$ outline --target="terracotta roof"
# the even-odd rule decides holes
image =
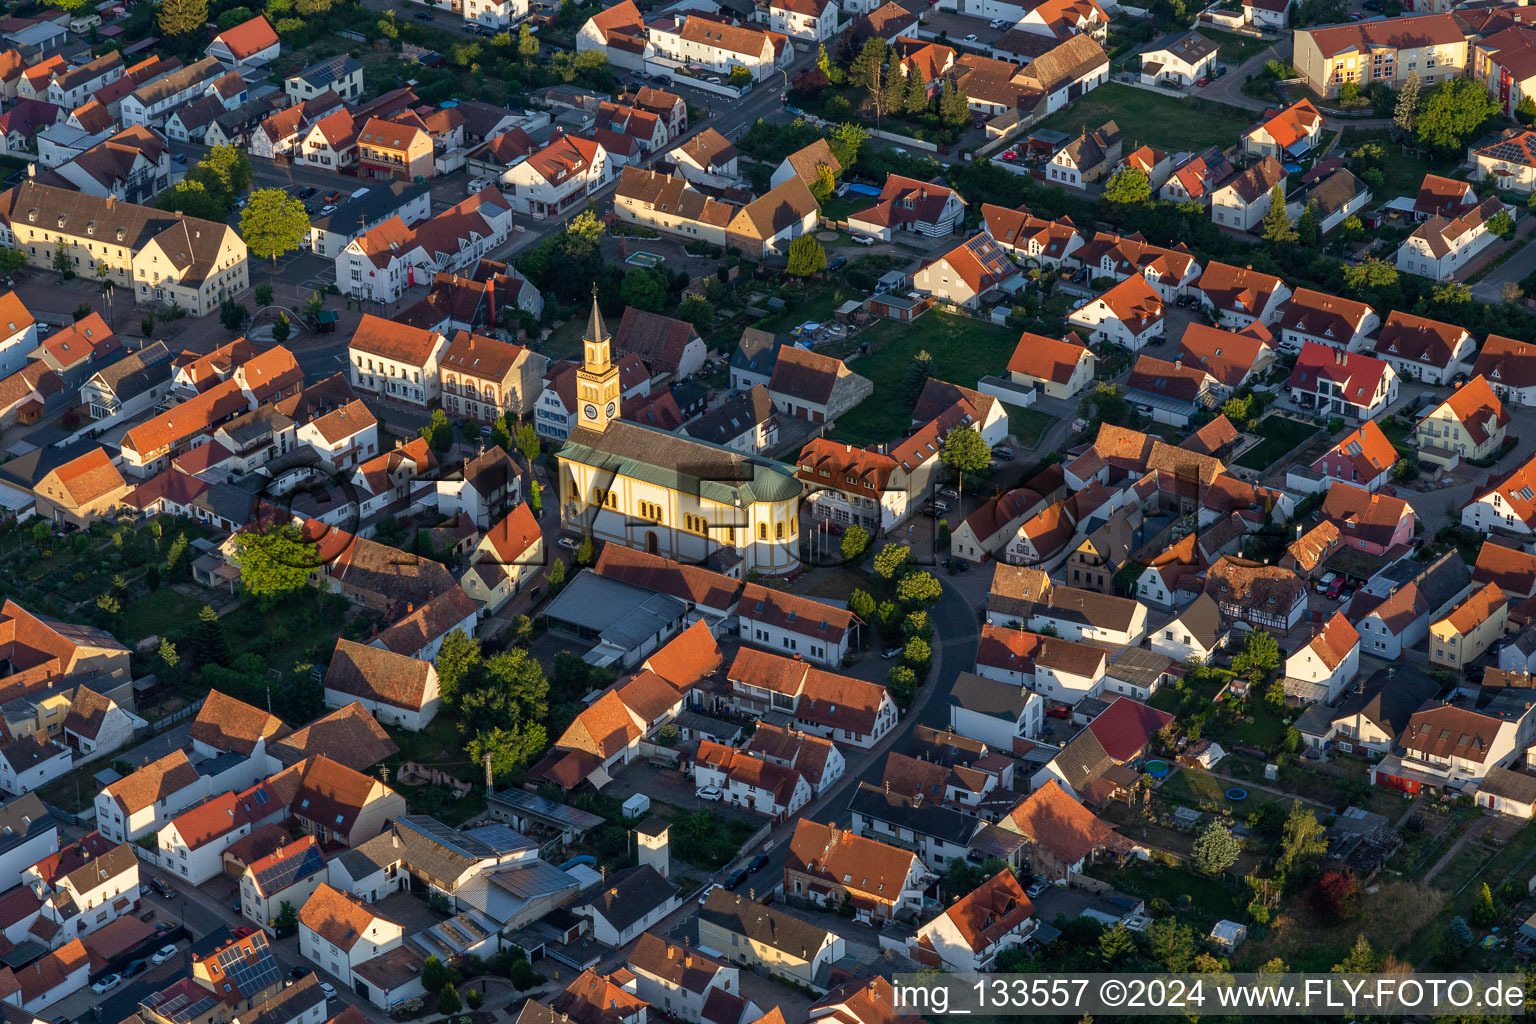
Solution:
[[[1457,634],[1464,636],[1497,614],[1499,610],[1508,606],[1509,600],[1496,583],[1490,582],[1475,591],[1453,610],[1441,621]]]
[[[1480,547],[1472,575],[1474,584],[1497,583],[1506,594],[1528,597],[1536,590],[1536,556],[1486,539]]]
[[[120,349],[121,345],[100,315],[94,312],[83,319],[55,332],[39,344],[59,367],[66,370],[89,358],[99,358],[115,350]],[[27,313],[27,323],[33,322]],[[18,323],[18,327],[23,326],[20,321],[12,321]]]
[[[36,1002],[51,994],[59,998],[72,993],[57,992],[71,975],[85,970],[89,963],[89,956],[82,942],[77,938],[60,948],[47,953],[28,966],[15,973],[23,1005]]]
[[[1426,14],[1377,19],[1302,30],[1310,35],[1325,58],[1348,52],[1368,54],[1375,50],[1399,50],[1435,45],[1464,44],[1467,37],[1452,14]]]
[[[882,685],[817,669],[811,669],[805,674],[803,690],[795,711],[796,720],[830,729],[842,730],[853,736],[868,736],[872,734],[880,711],[890,700],[887,689]]]
[[[1032,242],[1041,257],[1059,260],[1067,256],[1072,239],[1083,241],[1081,234],[1069,218],[1065,217],[1058,220],[1045,220],[1034,216],[1026,209],[1013,210],[990,204],[982,204],[983,222],[988,233],[1001,244],[1030,252]]]
[[[431,331],[408,327],[365,313],[349,344],[349,348],[416,367],[425,366],[442,337]]]
[[[600,575],[671,595],[708,608],[725,609],[736,604],[742,585],[738,580],[694,565],[682,563],[619,545],[605,545],[593,570]]]
[[[828,825],[800,819],[791,838],[785,866],[786,870],[821,877],[832,885],[845,888],[858,897],[888,904],[898,902],[910,874],[921,870],[921,864],[914,853]]]
[[[1037,665],[1083,677],[1095,678],[1102,672],[1107,656],[1104,650],[1093,646],[1013,628],[995,626],[989,623],[983,625],[976,658],[977,664],[1033,676]]]
[[[1206,591],[1222,603],[1231,603],[1254,611],[1283,618],[1287,618],[1298,594],[1304,594],[1304,584],[1293,572],[1279,567],[1223,556],[1208,570]]]
[[[1098,297],[1116,318],[1134,332],[1139,334],[1148,327],[1161,320],[1164,314],[1164,303],[1161,297],[1141,274],[1132,274]]]
[[[1213,379],[1204,369],[1196,365],[1185,365],[1177,359],[1172,362],[1142,353],[1133,366],[1126,384],[1127,388],[1195,405],[1206,394]]]
[[[1106,847],[1117,850],[1129,849],[1129,842],[1114,832],[1111,826],[1100,820],[1062,788],[1058,780],[1052,778],[1018,804],[1003,821],[1003,826],[1022,835],[1047,849],[1063,864],[1073,865],[1087,857],[1097,849]]]
[[[299,729],[272,745],[271,754],[283,765],[292,766],[320,754],[325,754],[344,766],[360,773],[369,770],[400,751],[398,747],[368,710],[359,702],[355,701]]]
[[[1173,721],[1175,716],[1126,697],[1122,696],[1117,698],[1102,712],[1089,722],[1088,727],[1111,757],[1120,762],[1128,761],[1143,751],[1157,733]]]
[[[299,923],[342,951],[350,951],[357,942],[366,936],[378,936],[376,921],[381,920],[361,903],[348,897],[328,884],[322,883],[299,910]]]
[[[642,727],[634,721],[634,717],[614,691],[610,690],[582,711],[556,742],[556,748],[579,750],[594,754],[605,760],[617,754],[643,734]]]
[[[479,605],[460,588],[453,587],[431,598],[375,637],[374,642],[388,650],[403,654],[414,654],[470,617],[477,615]]]
[[[678,690],[685,692],[718,669],[723,663],[723,657],[713,635],[703,619],[699,619],[647,658],[643,664],[646,669]]]
[[[1356,332],[1361,331],[1374,311],[1368,304],[1303,288],[1294,291],[1282,310],[1279,328],[1333,341],[1342,346],[1347,346]]]
[[[131,428],[123,437],[123,448],[137,453],[147,461],[156,450],[177,446],[209,430],[240,412],[249,410],[250,404],[237,381],[230,379],[214,385],[208,390]]]
[[[663,980],[670,985],[701,996],[707,990],[718,973],[726,968],[725,964],[687,945],[675,943],[652,932],[645,932],[636,942],[625,962],[629,968]]]
[[[1484,763],[1505,721],[1491,716],[1451,705],[1418,710],[1411,717],[1399,740],[1403,747],[1418,754],[1442,758],[1456,757],[1476,763]]]
[[[1403,499],[1369,491],[1351,484],[1335,481],[1330,486],[1320,510],[1322,516],[1336,523],[1346,540],[1356,539],[1383,545],[1388,544],[1404,518],[1412,518],[1414,513],[1411,505]]]
[[[339,638],[325,676],[323,687],[352,696],[413,711],[420,711],[427,697],[427,687],[432,675],[431,664],[411,657]]]
[[[766,588],[756,583],[747,583],[743,589],[738,609],[743,620],[767,624],[779,629],[820,639],[835,644],[841,644],[849,630],[862,621],[853,612],[820,601]]]
[[[950,906],[945,915],[971,950],[978,954],[991,948],[998,940],[1021,927],[1033,915],[1034,907],[1012,871],[1004,869]]]
[[[1060,341],[1026,331],[1020,338],[1007,365],[1007,371],[1061,384],[1067,384],[1084,356],[1091,354],[1078,336],[1070,333]]]
[[[1285,282],[1276,276],[1217,262],[1209,263],[1195,285],[1218,310],[1240,313],[1257,319],[1266,308],[1276,292],[1285,286]]]
[[[1474,368],[1474,373],[1486,377],[1491,384],[1512,388],[1522,388],[1536,386],[1536,344],[1520,341],[1497,335],[1489,335],[1480,350]]]
[[[1186,364],[1200,367],[1226,387],[1239,387],[1270,347],[1264,339],[1246,330],[1234,333],[1197,322],[1190,322],[1180,340],[1179,355]]]
[[[1475,194],[1468,182],[1427,173],[1421,184],[1415,203],[1415,213],[1426,216],[1436,215],[1452,220],[1476,204]]]
[[[807,443],[799,455],[797,476],[808,485],[827,487],[879,500],[898,464],[892,456],[817,437]]]
[[[1284,109],[1273,113],[1266,111],[1266,118],[1248,132],[1250,136],[1260,131],[1265,131],[1281,150],[1285,151],[1320,128],[1323,121],[1322,115],[1308,99],[1304,98]]]
[[[825,404],[831,399],[836,381],[847,370],[842,360],[794,346],[786,346],[780,350],[768,388],[770,392],[786,395],[817,404]]]
[[[231,751],[248,756],[252,754],[258,741],[264,740],[268,742],[281,738],[291,731],[282,721],[275,716],[213,689],[208,694],[190,729],[191,738],[219,750]]]
[[[637,353],[649,366],[653,374],[664,373],[678,374],[687,345],[699,336],[691,323],[627,306],[612,339],[615,351]]]
[[[606,42],[610,33],[616,30],[624,30],[623,34],[633,35],[644,33],[644,21],[636,5],[630,0],[620,0],[620,2],[606,8],[593,15],[589,20]]]
[[[1134,273],[1152,273],[1171,283],[1180,283],[1197,264],[1193,252],[1181,243],[1171,249],[1152,245],[1139,235],[1122,236],[1101,232],[1070,257],[1084,267],[1091,267],[1120,277]]]
[[[1378,357],[1390,356],[1444,369],[1456,360],[1456,351],[1469,334],[1464,328],[1398,311],[1389,314],[1373,343],[1373,350]],[[1483,359],[1480,355],[1478,361],[1481,368]]]
[[[84,506],[120,489],[126,489],[126,482],[104,449],[96,448],[54,469],[49,476],[57,479],[69,498],[76,507]]]
[[[1499,428],[1507,425],[1511,417],[1485,377],[1479,374],[1458,388],[1436,408],[1447,408],[1461,424],[1474,444],[1481,444],[1492,436]]]
[[[244,60],[270,47],[279,45],[279,37],[263,15],[257,16],[219,33],[215,38],[215,42],[222,41],[236,60]]]
[[[830,167],[835,175],[841,173],[843,169],[825,138],[818,138],[785,158],[799,179],[808,187],[815,185],[819,179],[819,167],[824,166]]]
[[[1336,670],[1344,661],[1351,651],[1359,648],[1360,636],[1356,629],[1341,612],[1336,610],[1323,629],[1313,637],[1308,646],[1330,672]]]
[[[1225,183],[1219,190],[1232,189],[1245,204],[1251,205],[1270,193],[1278,185],[1283,185],[1286,179],[1286,173],[1282,165],[1272,156],[1266,156],[1242,171]]]
[[[1353,464],[1360,480],[1373,481],[1381,474],[1391,469],[1397,459],[1397,453],[1391,442],[1374,420],[1367,420],[1359,428],[1344,437],[1332,448]]]
[[[1338,528],[1332,521],[1322,521],[1287,546],[1287,552],[1303,572],[1310,572],[1316,568],[1339,543],[1340,536]]]

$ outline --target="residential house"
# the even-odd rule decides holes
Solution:
[[[1174,202],[1195,202],[1208,207],[1213,192],[1231,178],[1236,173],[1220,146],[1214,146],[1200,153],[1191,154],[1176,165],[1166,181],[1157,193],[1158,198]]]
[[[1145,84],[1171,83],[1184,86],[1193,86],[1198,80],[1211,76],[1218,54],[1218,45],[1197,32],[1189,32],[1160,41],[1141,53],[1140,79]]]
[[[686,436],[747,454],[760,454],[777,448],[779,439],[778,421],[772,398],[764,385],[755,384],[750,388],[728,398],[714,409],[686,422],[678,431]]]
[[[327,707],[340,708],[358,702],[379,721],[411,731],[421,731],[435,716],[441,704],[435,667],[432,663],[339,637],[324,678],[324,700]]]
[[[968,309],[976,309],[987,294],[1000,287],[1006,288],[1018,275],[1018,269],[1003,249],[987,233],[981,233],[924,266],[913,275],[913,291]]]
[[[532,512],[525,503],[520,503],[480,539],[470,556],[470,568],[459,580],[466,593],[480,604],[486,614],[492,614],[531,582],[537,580],[546,560],[544,537]]]
[[[825,42],[834,35],[838,23],[839,7],[836,0],[771,0],[768,7],[768,26],[771,31],[807,43]]]
[[[645,361],[653,377],[666,374],[676,380],[691,378],[703,368],[707,348],[692,324],[669,317],[627,306],[613,338],[614,351],[619,354],[637,354]]]
[[[306,835],[288,843],[281,840],[274,851],[249,863],[241,876],[239,892],[242,916],[276,936],[276,919],[281,916],[285,904],[296,909],[304,906],[319,886],[326,882],[326,858],[314,836]]]
[[[355,990],[366,993],[368,985],[354,974],[358,967],[401,944],[404,937],[402,926],[371,911],[367,905],[344,894],[327,883],[321,883],[299,910],[299,948],[301,956]]]
[[[1477,375],[1454,391],[1419,420],[1414,429],[1414,438],[1420,459],[1449,470],[1455,468],[1463,457],[1479,461],[1495,458],[1506,442],[1509,413],[1484,376]]]
[[[1078,336],[1069,332],[1064,338],[1057,340],[1024,331],[1008,363],[1008,373],[1013,383],[1033,387],[1036,393],[1059,399],[1071,399],[1083,391],[1095,378],[1096,360],[1092,351],[1083,344]]]
[[[843,360],[798,347],[781,348],[766,390],[774,405],[782,414],[815,423],[831,423],[873,394],[873,382],[849,370]]]
[[[1292,398],[1305,409],[1315,409],[1319,415],[1340,415],[1348,421],[1364,421],[1379,415],[1398,397],[1398,374],[1386,361],[1356,352],[1347,352],[1308,341],[1302,348],[1286,386]]]
[[[966,204],[956,191],[935,182],[924,182],[890,173],[873,206],[848,215],[849,230],[861,232],[884,241],[890,241],[894,232],[901,230],[911,231],[931,237],[939,237],[954,233],[964,216]]]
[[[1440,281],[1449,280],[1462,271],[1473,258],[1498,238],[1488,229],[1488,222],[1497,215],[1506,212],[1504,205],[1497,197],[1489,197],[1470,210],[1452,219],[1436,214],[1417,227],[1398,249],[1396,257],[1396,269]]]
[[[1302,288],[1293,292],[1285,304],[1279,321],[1281,349],[1297,352],[1308,342],[1349,351],[1361,351],[1381,327],[1381,319],[1368,304]]]
[[[1314,708],[1297,720],[1297,725],[1307,746],[1320,752],[1328,745],[1343,752],[1375,758],[1390,753],[1397,744],[1412,715],[1439,691],[1435,683],[1423,672],[1393,672],[1385,670],[1376,673],[1357,691],[1351,692],[1335,709]],[[1316,733],[1302,727],[1312,714],[1315,709],[1326,721]]]
[[[1369,588],[1358,592],[1345,611],[1356,625],[1364,652],[1380,659],[1396,661],[1404,651],[1414,648],[1428,635],[1430,624],[1438,621],[1471,592],[1475,581],[1458,554],[1448,552],[1406,580],[1392,587],[1385,596]]]
[[[1149,245],[1138,235],[1127,237],[1101,232],[1071,255],[1064,266],[1088,269],[1091,278],[1109,277],[1118,282],[1136,274],[1143,277],[1169,302],[1186,293],[1202,273],[1202,267],[1188,248],[1181,243],[1172,249]]]
[[[795,51],[790,39],[785,34],[732,24],[693,11],[678,18],[659,19],[648,25],[649,44],[662,56],[689,65],[700,65],[718,74],[728,74],[733,67],[745,67],[754,82],[761,82],[793,60]]]
[[[1377,358],[1384,360],[1402,377],[1434,385],[1444,385],[1470,361],[1476,358],[1479,366],[1483,366],[1483,357],[1479,355],[1475,339],[1465,328],[1394,310],[1389,314],[1374,341],[1372,351]],[[1496,352],[1489,355],[1489,369],[1497,357]]]
[[[789,819],[813,797],[813,790],[808,780],[797,771],[708,740],[701,740],[693,764],[695,791],[711,788],[719,791],[722,802],[761,814],[775,822]]]
[[[540,219],[557,217],[575,206],[586,202],[590,195],[608,184],[613,179],[607,151],[600,142],[559,133],[544,146],[529,154],[525,160],[510,167],[502,174],[503,190],[514,211]]]
[[[1214,407],[1220,396],[1220,388],[1214,377],[1200,367],[1193,365],[1185,366],[1178,358],[1171,362],[1142,354],[1133,366],[1125,387],[1125,399],[1140,413],[1157,422],[1186,427],[1193,417]]]
[[[982,850],[1006,853],[1010,864],[1021,870],[1025,865],[1038,878],[1066,883],[1079,876],[1090,863],[1100,861],[1121,862],[1132,853],[1133,844],[1093,814],[1052,778],[1025,798],[996,825],[978,834],[977,843]]]
[[[1230,619],[1245,621],[1256,627],[1288,630],[1299,623],[1306,610],[1307,598],[1305,584],[1293,571],[1224,555],[1208,569],[1205,591],[1216,601],[1223,615]]]
[[[1192,321],[1187,326],[1179,341],[1177,359],[1187,366],[1200,369],[1212,378],[1215,387],[1222,395],[1230,395],[1254,383],[1266,373],[1274,363],[1275,355],[1272,336],[1262,324],[1251,324],[1235,333]]]
[[[1121,130],[1113,120],[1091,132],[1085,130],[1052,156],[1046,172],[1049,182],[1067,187],[1080,188],[1108,177],[1120,162],[1123,142]]]
[[[761,1014],[761,1010],[742,997],[738,968],[684,944],[677,944],[650,931],[640,936],[624,965],[635,978],[636,994],[651,1006],[677,1019],[695,1024],[707,1024],[723,1013],[728,1024],[740,1024]]]
[[[577,54],[593,50],[602,52],[612,66],[645,73],[647,58],[655,52],[647,38],[647,27],[633,0],[622,0],[589,18],[577,33],[576,42]]]
[[[1152,650],[1180,662],[1207,664],[1216,653],[1227,645],[1231,633],[1216,602],[1209,593],[1202,593],[1161,629],[1153,631],[1149,637],[1149,645]]]
[[[669,152],[681,176],[696,185],[719,188],[727,187],[739,179],[739,153],[731,142],[712,128],[706,128]]]
[[[1387,756],[1371,767],[1372,783],[1416,794],[1425,789],[1459,788],[1481,781],[1493,767],[1504,767],[1514,762],[1529,741],[1533,718],[1523,700],[1513,707],[1510,702],[1497,700],[1482,709],[1447,703],[1415,710],[1399,737],[1400,754]]]
[[[722,888],[714,888],[707,893],[698,913],[700,945],[720,952],[731,961],[810,987],[826,976],[834,963],[846,955],[845,941],[841,935],[779,909]]]
[[[1331,484],[1319,512],[1322,517],[1336,525],[1345,545],[1375,555],[1383,555],[1395,548],[1411,543],[1415,530],[1416,518],[1412,505],[1403,499],[1382,493],[1375,493],[1349,483],[1337,482]]]
[[[885,687],[815,669],[800,659],[784,658],[743,646],[726,673],[736,709],[760,716],[771,709],[792,711],[797,729],[857,747],[870,748],[895,725],[895,705]]]
[[[136,840],[160,829],[173,817],[207,795],[207,782],[192,765],[183,751],[179,749],[162,758],[103,788],[96,798],[97,828],[107,839],[118,842]]]
[[[1312,93],[1324,98],[1336,97],[1342,84],[1353,83],[1361,92],[1378,80],[1397,91],[1412,73],[1426,86],[1461,76],[1467,67],[1467,34],[1450,13],[1434,13],[1352,22],[1295,30],[1293,65]]]
[[[820,207],[808,188],[797,178],[792,178],[737,210],[725,225],[725,240],[728,247],[735,247],[758,258],[787,253],[789,245],[794,239],[815,230],[820,214]]]
[[[1490,334],[1478,352],[1472,373],[1485,377],[1501,399],[1512,404],[1524,406],[1536,405],[1536,345]]]
[[[1107,653],[1100,648],[1021,630],[984,624],[976,658],[976,674],[984,678],[1017,685],[1052,700],[1074,705],[1084,698],[1097,695],[1107,666]]]
[[[987,232],[1005,250],[1028,261],[1032,260],[1045,266],[1060,267],[1064,260],[1085,244],[1085,239],[1069,218],[1054,221],[1037,218],[1024,209],[1012,210],[990,204],[982,204],[983,222]]]
[[[1132,274],[1095,299],[1070,313],[1067,318],[1068,324],[1079,329],[1092,341],[1111,342],[1135,353],[1164,335],[1164,306],[1163,297],[1139,274]]]
[[[1299,203],[1301,209],[1312,207],[1321,237],[1327,235],[1370,204],[1373,194],[1365,183],[1349,171],[1340,167],[1322,176],[1315,175],[1316,169],[1302,176]],[[1292,207],[1288,204],[1288,213]]]
[[[279,37],[266,18],[259,15],[219,32],[206,49],[206,55],[217,60],[228,69],[243,73],[263,67],[277,58],[281,47]]]
[[[1303,98],[1282,110],[1267,109],[1263,118],[1243,136],[1241,147],[1244,154],[1251,157],[1273,157],[1279,160],[1293,160],[1305,154],[1315,146],[1321,135],[1323,127],[1323,116],[1308,99]]]
[[[871,923],[894,920],[898,915],[919,909],[930,875],[917,854],[831,826],[800,818],[790,842],[784,869],[783,892],[788,901],[832,908],[846,902],[852,906],[855,920]]]
[[[433,176],[434,170],[434,147],[432,137],[414,112],[388,119],[379,117],[369,118],[363,125],[357,141],[358,147],[357,166],[359,179],[371,181],[415,181]]]
[[[738,632],[743,639],[830,667],[838,667],[857,646],[857,635],[863,621],[850,611],[812,599],[765,588],[755,583],[747,583],[743,589],[738,606]]]
[[[1398,456],[1391,442],[1374,420],[1368,420],[1345,436],[1312,464],[1311,469],[1324,477],[1324,487],[1330,479],[1353,484],[1371,492],[1379,491],[1391,478]]]
[[[81,529],[88,529],[93,522],[112,514],[128,491],[129,485],[103,448],[95,448],[48,472],[36,486],[34,506],[39,517],[57,525],[69,524]]]
[[[327,58],[286,76],[283,83],[284,92],[294,104],[300,104],[331,92],[344,101],[357,101],[363,96],[364,70],[360,62],[349,54],[339,54]]]
[[[1211,192],[1211,219],[1218,225],[1240,231],[1252,231],[1263,221],[1268,212],[1277,187],[1283,191],[1287,173],[1275,157],[1265,156]]]
[[[418,405],[425,406],[439,395],[442,386],[441,361],[449,340],[435,332],[408,327],[365,313],[348,344],[348,357],[351,364],[351,383],[354,388]]]
[[[1494,582],[1474,591],[1445,617],[1430,626],[1429,654],[1430,662],[1460,673],[1477,659],[1504,633],[1509,614],[1510,600]]]
[[[1284,683],[1286,694],[1303,703],[1333,703],[1358,674],[1361,640],[1359,632],[1341,612],[1335,612],[1322,629],[1315,633],[1309,642],[1286,659]]]
[[[1046,702],[1040,695],[1015,682],[962,671],[952,686],[949,696],[949,730],[1000,750],[1012,752],[1024,749],[1021,745],[1039,737],[1043,725]]]
[[[510,415],[521,418],[531,412],[540,392],[547,365],[546,357],[522,346],[459,330],[439,358],[438,369],[445,410],[451,417],[461,413],[467,418],[486,424]]]
[[[1035,930],[1034,907],[1011,870],[1004,869],[953,904],[938,916],[920,926],[909,948],[913,959],[924,966],[960,971],[982,971],[991,969],[999,953],[1023,944]]]
[[[1528,194],[1536,189],[1536,133],[1527,130],[1510,128],[1505,130],[1501,137],[1491,144],[1472,150],[1471,156],[1474,163],[1473,180],[1480,183],[1491,182],[1494,189]]]
[[[591,900],[578,906],[577,911],[591,920],[592,936],[597,942],[616,948],[625,946],[677,909],[681,902],[673,885],[649,864],[643,863],[614,874],[604,882],[603,887]]]

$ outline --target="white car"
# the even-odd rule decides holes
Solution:
[[[1320,594],[1325,594],[1329,587],[1337,577],[1337,574],[1333,572],[1328,572],[1318,581],[1315,587],[1315,591]]]
[[[334,986],[327,982],[322,981],[320,984],[322,991],[328,1000],[335,999],[337,995],[337,991]]]
[[[874,244],[875,240],[872,236],[862,233],[854,233],[850,235],[850,240],[855,244],[868,247]]]
[[[324,216],[334,213],[337,208],[335,204],[328,204],[321,209],[320,214]]]
[[[163,947],[151,956],[151,961],[155,966],[166,962],[174,958],[178,955],[178,949],[174,944]]]
[[[122,980],[121,975],[115,973],[105,976],[90,986],[94,992],[98,994],[103,994],[110,991],[120,984]]]
[[[969,42],[973,42],[977,41],[977,35],[973,33],[969,34],[965,37],[965,41]]]
[[[697,795],[701,800],[712,801],[720,801],[723,797],[723,793],[719,788],[711,786],[707,786],[697,790]]]
[[[563,549],[571,551],[577,551],[581,543],[570,537],[560,537],[557,542],[557,546]]]
[[[724,886],[719,883],[715,883],[705,889],[698,899],[698,903],[701,907],[704,905],[712,892],[716,890],[724,889]]]

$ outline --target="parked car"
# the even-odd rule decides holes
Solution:
[[[1332,600],[1338,600],[1344,588],[1344,580],[1341,576],[1335,578],[1329,585],[1326,593],[1326,597]]]
[[[423,10],[421,11],[414,12],[413,17],[418,20],[427,21],[435,20],[435,14],[430,11]]]
[[[307,199],[313,197],[318,191],[315,187],[305,186],[299,190],[297,194],[300,199]]]
[[[147,969],[149,965],[145,959],[139,958],[131,962],[123,969],[122,976],[126,979],[134,977]]]
[[[1328,572],[1318,581],[1315,587],[1315,591],[1320,594],[1326,594],[1329,588],[1338,577],[1336,573],[1332,572]]]
[[[289,970],[289,977],[293,979],[300,979],[306,976],[310,972],[304,966],[295,966]]]
[[[323,197],[323,202],[329,204],[337,203],[341,200],[342,196],[341,192],[337,191],[333,191]]]
[[[840,269],[848,264],[848,258],[845,256],[836,256],[828,265],[828,270],[833,271]]]
[[[1047,716],[1059,719],[1068,719],[1071,715],[1071,706],[1064,704],[1055,704],[1046,712]]]
[[[887,660],[895,658],[902,654],[905,648],[898,646],[885,649],[882,653],[882,659]]]
[[[952,487],[941,488],[938,494],[943,497],[954,500],[959,500],[960,495],[957,489]]]
[[[114,973],[106,976],[91,985],[92,990],[98,994],[104,994],[110,991],[120,984],[123,979],[120,974]]]
[[[719,883],[715,883],[706,888],[699,897],[697,902],[701,907],[705,904],[709,897],[715,890],[724,888]]]
[[[964,41],[969,42],[976,42],[978,38],[976,34],[972,33],[966,36]]]
[[[337,208],[337,206],[333,204],[326,204],[320,211],[321,216],[325,216],[335,212]]]
[[[1196,87],[1202,88],[1210,84],[1210,77],[1202,77],[1195,82]]]
[[[1228,66],[1222,65],[1215,68],[1215,77],[1219,79],[1227,74],[1229,69]]]
[[[850,240],[855,244],[868,247],[874,244],[875,240],[872,236],[862,233],[854,233],[850,235]]]
[[[1026,888],[1026,895],[1032,899],[1037,898],[1046,892],[1050,887],[1048,883],[1036,880],[1030,883]]]
[[[557,542],[557,546],[563,549],[568,550],[573,552],[579,549],[580,545],[575,539],[567,537],[561,537]]]
[[[999,458],[1010,461],[1016,458],[1016,453],[1011,447],[1003,446],[997,446],[992,448],[992,453]]]
[[[159,878],[155,878],[151,880],[151,887],[164,898],[169,899],[174,898],[177,894],[175,888],[169,883]]]
[[[762,869],[768,862],[767,854],[759,853],[750,860],[747,866],[748,873],[754,873]]]
[[[733,891],[737,889],[743,884],[746,879],[748,874],[745,869],[740,869],[728,876],[724,884],[726,889]]]
[[[162,947],[152,955],[151,960],[154,965],[158,965],[166,962],[174,958],[178,955],[178,948],[173,944]]]
[[[697,790],[697,795],[701,800],[712,801],[719,801],[723,799],[723,793],[719,788],[711,786],[707,786]]]

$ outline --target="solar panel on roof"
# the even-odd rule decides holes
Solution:
[[[277,983],[279,979],[278,962],[264,941],[258,945],[253,943],[251,953],[247,954],[242,946],[237,945],[226,948],[218,954],[217,961],[228,979],[233,982],[242,995],[249,996]]]

